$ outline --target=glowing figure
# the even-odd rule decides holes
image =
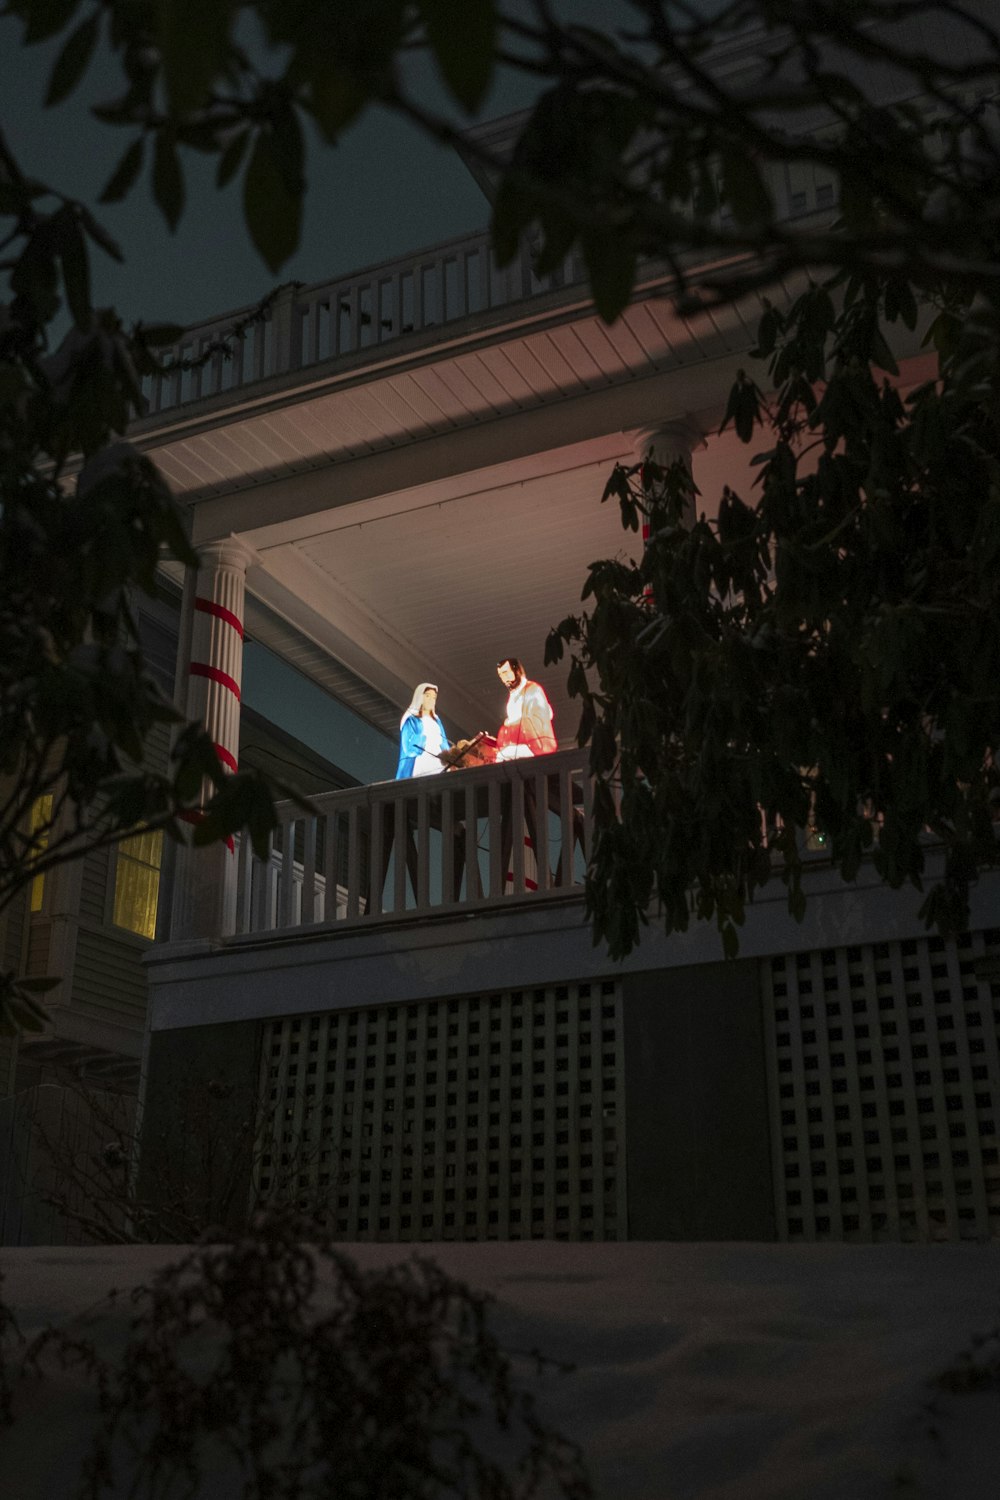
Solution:
[[[543,688],[537,682],[527,679],[523,666],[516,657],[507,657],[497,664],[497,675],[509,691],[506,714],[496,738],[498,760],[508,760],[551,753],[558,749],[553,727],[553,711]]]
[[[400,752],[395,779],[407,779],[436,774],[444,769],[440,753],[451,748],[442,724],[436,713],[437,687],[430,683],[419,683],[416,688],[410,704],[400,720]]]

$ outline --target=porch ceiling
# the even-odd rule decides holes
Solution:
[[[621,549],[623,538],[615,508],[598,503],[613,459],[632,456],[619,435],[615,453],[570,465],[561,472],[439,498],[397,495],[335,513],[323,534],[260,551],[262,569],[294,599],[324,619],[338,638],[329,643],[352,670],[404,706],[415,683],[427,679],[440,684],[440,709],[448,727],[460,733],[497,728],[505,696],[494,673],[497,660],[509,652],[523,657],[531,675],[542,678],[553,702],[560,740],[571,740],[577,723],[561,684],[566,672],[543,668],[544,639],[550,627],[578,606],[588,562]],[[268,598],[268,585],[254,569],[250,585]]]
[[[622,531],[616,503],[600,504],[607,477],[615,460],[634,461],[629,437],[620,432],[539,455],[533,473],[525,463],[512,463],[378,497],[327,512],[314,533],[282,540],[277,526],[249,536],[260,560],[248,575],[251,594],[312,642],[313,660],[299,663],[321,679],[323,654],[339,661],[391,703],[404,706],[415,683],[425,679],[439,683],[441,712],[448,729],[460,734],[498,726],[505,697],[494,672],[498,658],[514,652],[544,685],[553,704],[560,743],[572,743],[579,713],[565,692],[566,668],[543,667],[544,640],[550,628],[578,608],[588,565],[602,556],[635,556],[638,538]],[[694,472],[713,508],[723,483],[749,486],[745,449],[729,434],[697,453]]]
[[[420,679],[439,682],[445,726],[456,735],[497,727],[505,700],[494,673],[499,656],[515,652],[550,693],[561,743],[574,739],[579,711],[564,692],[565,670],[542,667],[548,629],[577,609],[589,563],[634,549],[634,539],[621,531],[617,506],[599,504],[613,462],[634,460],[631,431],[683,417],[712,429],[753,336],[755,307],[685,319],[652,287],[609,328],[573,293],[519,309],[505,326],[473,317],[450,327],[423,348],[368,349],[363,360],[345,361],[175,409],[135,433],[190,508],[196,544],[236,533],[254,547],[258,560],[247,578],[252,598],[296,633],[296,665],[343,697],[334,664],[339,662],[360,684],[357,707],[382,726],[391,723]]]
[[[736,307],[694,317],[680,317],[660,287],[650,287],[609,328],[580,297],[579,289],[502,312],[505,326],[493,315],[472,315],[450,327],[332,361],[203,400],[196,400],[134,425],[134,437],[159,465],[180,499],[197,502],[305,475],[328,474],[331,467],[489,424],[512,415],[542,410],[665,374],[678,374],[744,351],[753,343],[758,307]]]

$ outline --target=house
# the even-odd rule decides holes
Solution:
[[[243,309],[190,329],[175,351],[177,372],[149,383],[150,410],[132,429],[187,509],[202,566],[185,577],[165,572],[161,638],[177,634],[175,689],[232,765],[247,760],[247,729],[309,774],[310,808],[288,802],[268,860],[256,860],[246,841],[181,855],[154,880],[149,850],[125,847],[97,880],[92,858],[25,916],[28,967],[61,965],[66,991],[53,1037],[20,1046],[18,1089],[70,1056],[126,1080],[142,1096],[142,1190],[171,1175],[204,1179],[206,1213],[238,1220],[252,1196],[318,1204],[337,1238],[405,1241],[498,1238],[979,1239],[1000,1236],[1000,935],[995,877],[979,882],[970,932],[951,944],[923,931],[914,894],[884,891],[869,870],[844,887],[814,851],[806,921],[794,924],[777,889],[750,910],[738,962],[723,962],[713,930],[665,938],[652,927],[630,959],[614,964],[589,940],[582,889],[591,813],[586,761],[561,675],[541,664],[546,630],[576,608],[588,563],[626,547],[616,513],[599,502],[609,467],[647,455],[686,459],[708,508],[728,484],[749,490],[746,450],[718,427],[731,384],[755,337],[754,307],[684,318],[670,304],[667,270],[647,265],[630,308],[610,327],[592,309],[579,263],[539,280],[527,253],[501,271],[480,234],[316,286],[286,289],[264,310]],[[397,784],[389,745],[415,683],[432,679],[451,735],[496,729],[505,704],[494,666],[514,652],[551,697],[560,747],[553,756]],[[832,187],[806,172],[773,184],[789,217],[830,211]],[[331,702],[356,750],[352,784],[337,772],[339,745],[325,741]],[[108,944],[125,878],[147,925]],[[269,682],[267,713],[247,714],[242,688],[251,667]],[[900,349],[904,383],[916,384],[930,368],[916,345]],[[250,319],[228,359],[217,346],[235,321]],[[192,1116],[193,1096],[214,1098],[210,1116]]]

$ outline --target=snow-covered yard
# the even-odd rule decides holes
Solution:
[[[981,1335],[995,1334],[1000,1318],[1000,1246],[804,1246],[642,1243],[598,1245],[524,1242],[420,1246],[455,1276],[497,1298],[492,1325],[506,1347],[539,1350],[576,1365],[573,1374],[546,1376],[542,1390],[543,1415],[583,1446],[599,1500],[855,1500],[902,1495],[954,1500],[996,1500],[1000,1493],[1000,1379],[973,1393],[942,1391],[930,1383]],[[50,1321],[76,1327],[108,1351],[118,1346],[131,1311],[126,1297],[105,1305],[108,1290],[128,1291],[180,1254],[175,1248],[0,1250],[6,1299],[29,1337]],[[23,1417],[0,1440],[0,1494],[4,1500],[71,1500],[90,1419],[90,1397],[69,1377],[59,1376],[22,1393]],[[406,1258],[408,1246],[348,1246],[363,1266],[381,1266]],[[976,1357],[1000,1362],[996,1339]]]

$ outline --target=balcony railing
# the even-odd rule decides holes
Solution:
[[[266,311],[234,339],[230,331],[255,313],[252,305],[191,327],[177,344],[161,352],[164,363],[174,369],[143,381],[149,416],[329,361],[351,356],[479,314],[587,283],[582,257],[574,252],[554,271],[540,278],[534,271],[528,243],[508,266],[500,270],[493,257],[489,233],[485,231],[322,283],[284,289]],[[811,164],[776,164],[768,173],[778,217],[790,220],[833,209],[835,198],[833,180]],[[214,345],[222,344],[197,368],[183,368],[186,362],[198,360]],[[646,267],[657,284],[666,277],[666,268],[652,265]],[[721,228],[729,224],[729,212],[723,207],[715,217]]]
[[[305,814],[292,803],[280,804],[280,819],[267,860],[257,859],[244,839],[238,853],[235,929],[237,935],[326,926],[363,926],[373,922],[497,908],[513,902],[535,903],[582,890],[592,828],[591,784],[584,751],[569,750],[542,757],[331,793],[314,799],[315,813]]]
[[[574,255],[552,273],[540,278],[534,272],[528,247],[502,271],[493,259],[488,232],[482,232],[330,281],[282,291],[264,314],[235,339],[230,337],[231,328],[254,313],[252,306],[191,327],[180,342],[162,352],[164,364],[178,366],[173,372],[144,379],[143,391],[149,403],[149,415],[337,358],[351,356],[401,338],[586,281],[581,260]],[[223,340],[229,343],[228,353],[219,347],[199,368],[181,367]]]

